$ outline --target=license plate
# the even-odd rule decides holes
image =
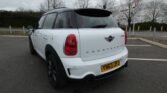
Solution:
[[[120,65],[120,61],[119,60],[108,64],[106,64],[101,66],[101,72],[105,72],[109,70],[119,66]]]

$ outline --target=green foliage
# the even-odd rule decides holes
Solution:
[[[164,24],[160,23],[146,22],[144,23],[139,23],[135,24],[135,30],[138,30],[138,26],[140,26],[140,29],[141,31],[150,30],[150,28],[151,26],[153,31],[153,28],[156,28],[157,31],[161,31],[161,27],[163,27],[163,30],[166,31],[167,31],[167,24],[162,23]],[[131,29],[133,26],[134,25],[131,25]]]
[[[0,27],[10,27],[8,26],[16,27],[20,27],[24,26],[26,27],[30,25],[35,26],[33,27],[37,27],[38,23],[38,21],[40,17],[42,14],[43,13],[37,12],[28,11],[24,12],[16,11],[17,12],[5,11],[0,11]]]

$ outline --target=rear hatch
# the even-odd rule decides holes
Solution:
[[[124,31],[123,31],[118,27],[116,22],[113,18],[110,12],[102,10],[97,10],[91,9],[93,10],[87,9],[84,9],[76,11],[76,16],[79,34],[80,36],[80,52],[82,60],[86,61],[98,59],[106,57],[113,56],[118,54],[124,49],[125,45],[124,35]]]
[[[79,29],[80,37],[80,48],[81,58],[85,61],[97,59],[107,57],[116,55],[122,51],[125,46],[124,43],[124,38],[120,35],[122,35],[125,33],[119,29],[115,29],[117,28],[113,29],[97,29],[99,30],[95,29]],[[111,37],[110,36],[114,39],[111,41],[107,40]]]

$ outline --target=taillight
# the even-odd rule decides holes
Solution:
[[[73,34],[69,34],[71,35],[68,35],[65,42],[64,53],[69,56],[73,56],[77,54],[77,40],[75,35]]]
[[[125,35],[125,44],[127,44],[127,38],[128,36],[126,31],[124,31]]]

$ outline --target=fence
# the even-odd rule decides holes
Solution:
[[[167,31],[166,27],[162,26],[161,25],[159,30],[158,31],[156,27],[154,27],[150,26],[148,30],[141,30],[141,28],[140,30],[141,26],[137,26],[133,25],[133,26],[129,28],[129,31],[127,28],[129,27],[126,27],[126,32],[127,30],[131,35],[135,35],[136,32],[145,32],[146,31],[155,32],[153,33],[158,32],[167,32]]]
[[[15,28],[11,26],[7,27],[9,28],[0,28],[0,35],[27,35],[28,33],[28,31],[24,26],[19,28]]]
[[[167,46],[167,30],[164,30],[164,28],[162,26],[160,30],[156,30],[158,29],[151,27],[149,28],[151,29],[142,31],[141,32],[140,27],[138,27],[138,30],[132,29],[134,28],[129,28],[129,32],[127,29],[128,33],[128,36],[131,37],[141,37],[151,40],[164,44],[166,44]]]

